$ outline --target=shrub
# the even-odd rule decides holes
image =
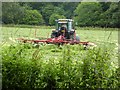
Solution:
[[[41,25],[45,22],[44,21],[41,14],[36,10],[26,10],[25,13],[25,15],[21,22],[22,24],[33,25]]]
[[[83,46],[77,45],[72,46],[68,45],[65,45],[60,48],[54,45],[50,45],[42,46],[38,48],[37,49],[28,44],[21,44],[17,45],[12,45],[8,47],[3,48],[2,53],[3,67],[2,65],[3,81],[3,89],[10,88],[14,89],[17,88],[28,88],[26,89],[41,88],[49,89],[58,88],[82,88],[80,89],[89,88],[93,88],[91,89],[100,88],[118,88],[119,86],[119,80],[118,82],[119,76],[119,70],[114,71],[111,65],[111,51],[107,48],[95,48],[92,50],[83,50]],[[46,61],[44,57],[45,51],[50,55],[58,53],[60,54],[60,56],[48,58]],[[49,49],[59,49],[59,52],[53,52]],[[46,54],[45,57],[47,57]],[[46,47],[47,49],[44,48]]]

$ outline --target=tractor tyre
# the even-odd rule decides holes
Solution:
[[[76,36],[76,40],[79,41],[80,41],[80,37],[78,36]]]
[[[55,38],[56,37],[52,32],[51,37],[51,38]]]

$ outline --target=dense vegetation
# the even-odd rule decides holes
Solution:
[[[79,26],[93,26],[110,27],[120,27],[120,23],[119,25],[120,19],[119,21],[120,15],[120,7],[119,9],[120,3],[110,2],[79,2],[81,3],[75,2],[3,2],[2,5],[2,23],[7,24],[22,24],[39,25],[54,25],[53,21],[56,19],[61,18],[70,18],[75,20],[75,24]]]
[[[34,36],[34,31],[37,30],[37,36],[40,37],[46,37],[48,33],[52,31],[51,27],[40,26],[32,28],[8,27],[2,27],[3,43],[1,43],[2,51],[1,49],[0,53],[2,56],[2,87],[3,89],[7,88],[13,90],[17,88],[23,89],[22,88],[30,89],[37,88],[46,88],[47,90],[53,88],[79,88],[84,90],[86,88],[94,89],[99,88],[111,88],[118,89],[120,86],[120,69],[118,66],[118,52],[116,48],[118,48],[118,44],[117,46],[118,39],[117,35],[118,35],[117,29],[113,28],[101,28],[92,28],[88,27],[80,28],[77,30],[77,34],[81,36],[81,41],[89,41],[93,42],[98,45],[96,48],[84,50],[84,47],[80,45],[66,45],[58,47],[57,45],[53,45],[49,44],[50,45],[42,44],[38,47],[34,46],[36,45],[28,44],[18,43],[13,40],[10,39],[12,38],[16,38],[20,37],[33,38]],[[24,29],[24,34],[23,32]]]
[[[120,81],[119,72],[120,70],[115,68],[112,63],[114,61],[111,61],[111,57],[113,54],[112,52],[113,48],[110,49],[110,48],[103,46],[89,50],[84,50],[83,46],[77,45],[72,46],[68,45],[65,45],[61,47],[58,47],[54,45],[46,45],[41,46],[38,48],[33,47],[31,44],[14,44],[7,46],[3,46],[2,55],[3,65],[2,69],[3,79],[2,77],[3,85],[2,89],[9,88],[9,89],[22,88],[30,89],[37,88],[45,88],[50,90],[54,88],[78,88],[82,89],[89,88],[93,89],[100,88],[119,88],[120,84],[119,79]]]
[[[95,89],[100,88],[119,89],[120,85],[120,68],[118,62],[118,56],[119,58],[118,51],[118,29],[120,26],[119,22],[120,14],[120,3],[108,2],[50,2],[2,2],[2,24],[3,22],[2,31],[2,42],[0,42],[0,45],[2,48],[0,52],[0,55],[2,55],[2,75],[0,71],[0,76],[2,76],[2,81],[1,79],[3,89],[9,89],[16,90],[16,88],[33,90],[35,88],[44,88],[47,90],[51,90],[54,88],[55,90],[59,88],[63,89],[66,88],[72,89],[79,88],[84,90],[86,88]],[[23,37],[29,39],[35,39],[46,38],[50,37],[50,34],[55,25],[54,20],[60,18],[69,18],[74,19],[74,23],[78,26],[76,31],[82,42],[83,41],[87,41],[94,42],[98,47],[90,48],[92,47],[85,48],[81,45],[66,45],[60,46],[48,44],[43,44],[37,45],[32,43],[30,44],[17,42],[15,38]],[[114,27],[112,28],[98,28],[100,27]],[[10,26],[16,26],[14,27],[8,27]]]

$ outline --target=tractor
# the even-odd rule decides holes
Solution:
[[[73,45],[76,44],[80,44],[86,46],[95,46],[95,44],[90,42],[82,41],[84,42],[80,41],[80,37],[76,35],[75,28],[74,30],[73,24],[73,20],[71,19],[59,19],[54,21],[56,21],[56,29],[53,30],[51,34],[51,37],[50,38],[39,40],[41,39],[37,40],[39,39],[32,39],[18,38],[17,40],[24,42],[24,43],[29,42],[37,44],[42,43],[51,44],[55,44],[60,45],[69,44]]]
[[[76,34],[73,24],[73,20],[71,19],[59,19],[54,21],[56,21],[56,29],[52,31],[51,36],[51,38],[55,38],[60,36],[60,35],[64,36],[66,40],[75,40],[80,41],[80,40],[79,36],[76,36]]]

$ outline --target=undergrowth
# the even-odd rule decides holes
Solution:
[[[71,46],[72,45],[66,45],[59,47],[54,45],[50,45],[40,46],[39,48],[35,48],[32,46],[28,44],[15,44],[17,45],[12,45],[3,47],[2,50],[2,78],[2,88],[4,89],[8,89],[12,88],[12,90],[16,89],[17,88],[25,88],[29,89],[40,88],[50,89],[65,88],[73,89],[71,88],[78,88],[82,89],[89,88],[93,89],[100,88],[119,88],[120,86],[120,77],[119,79],[120,73],[120,68],[114,69],[112,65],[111,66],[111,61],[112,49],[108,49],[107,47],[98,47],[91,49],[84,50],[84,47],[79,45],[75,45]],[[54,54],[58,55],[56,53],[60,54],[59,55],[55,57],[53,56],[49,56]],[[44,56],[47,58],[43,58]]]

